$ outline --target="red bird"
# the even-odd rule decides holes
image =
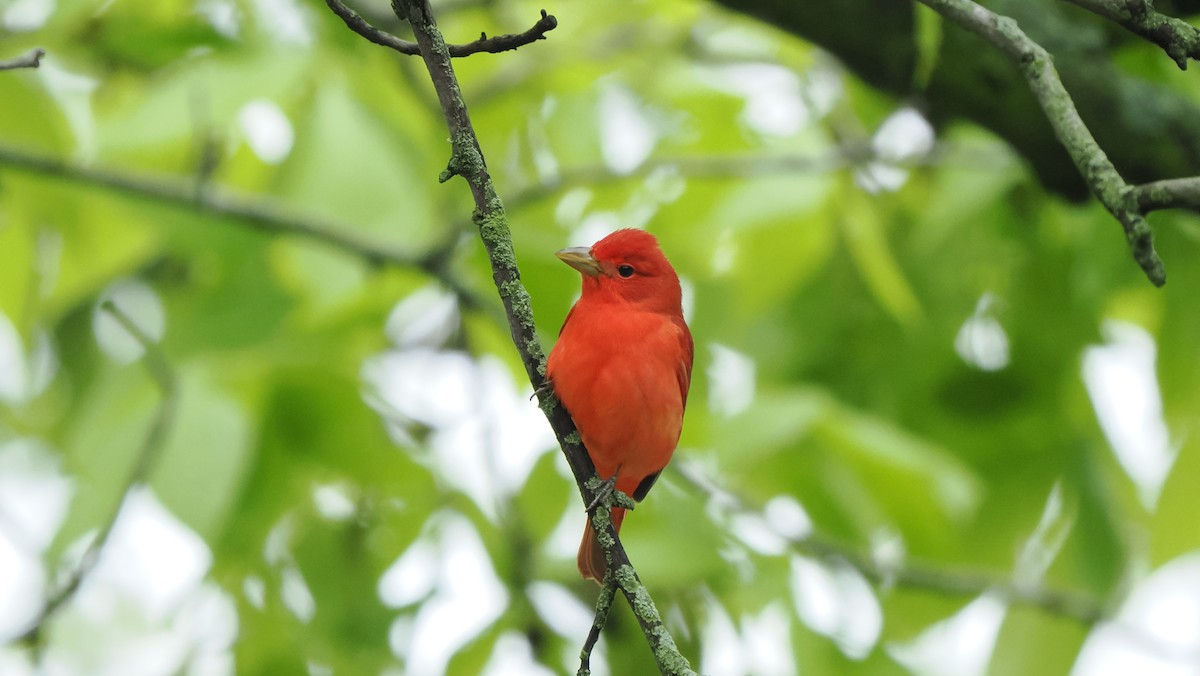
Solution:
[[[620,229],[590,247],[572,247],[557,252],[557,257],[582,273],[582,295],[567,316],[547,363],[547,375],[558,397],[572,417],[600,477],[606,480],[616,474],[615,488],[638,500],[643,499],[673,454],[680,435],[693,362],[693,341],[682,314],[680,282],[653,235],[637,229]],[[604,553],[588,520],[579,550],[578,565],[583,578],[602,581],[607,568]],[[611,514],[614,527],[619,530],[626,510],[614,507]]]

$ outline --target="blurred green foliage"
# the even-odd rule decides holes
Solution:
[[[701,3],[676,1],[548,5],[560,23],[547,39],[508,53],[455,61],[491,171],[509,207],[515,245],[547,348],[572,302],[578,281],[551,253],[607,226],[645,226],[655,233],[688,285],[698,362],[678,459],[740,498],[752,513],[779,495],[801,503],[818,533],[857,553],[895,537],[910,556],[942,571],[982,571],[1007,582],[1056,489],[1062,496],[1065,539],[1036,583],[1112,603],[1134,577],[1200,545],[1196,528],[1200,341],[1200,221],[1168,213],[1151,218],[1172,279],[1155,291],[1129,257],[1119,225],[1095,204],[1068,204],[1046,194],[1007,147],[973,128],[939,129],[935,153],[891,167],[904,176],[898,189],[868,191],[855,153],[901,105],[845,75],[826,54],[765,26]],[[37,437],[55,451],[78,488],[44,564],[52,572],[68,548],[109,514],[158,403],[155,387],[135,366],[113,362],[97,348],[91,319],[99,299],[118,280],[138,280],[157,295],[166,316],[161,347],[181,381],[181,409],[150,483],[159,500],[213,550],[209,578],[236,601],[238,673],[298,673],[317,664],[342,674],[409,667],[395,635],[417,619],[428,595],[389,608],[378,583],[394,560],[454,513],[476,528],[508,597],[502,613],[449,662],[453,673],[477,673],[508,631],[528,639],[533,656],[555,672],[569,667],[584,636],[565,636],[525,595],[530,583],[553,581],[590,606],[596,589],[578,579],[571,555],[548,545],[561,528],[583,528],[577,495],[555,454],[541,455],[521,484],[486,507],[457,482],[436,422],[399,418],[365,374],[373,356],[410,348],[384,332],[394,304],[438,280],[425,271],[372,262],[304,236],[258,233],[239,218],[11,166],[0,158],[0,306],[29,353],[47,335],[58,369],[44,390],[0,404],[0,438]],[[59,0],[43,27],[0,37],[5,55],[38,45],[49,51],[42,70],[0,73],[0,146],[85,166],[235,196],[417,256],[454,241],[440,272],[472,293],[439,348],[497,360],[522,382],[461,184],[436,184],[450,149],[421,61],[397,56],[354,35],[320,3]],[[714,600],[738,623],[782,601],[798,672],[891,674],[903,670],[884,646],[903,643],[962,608],[970,597],[898,585],[877,587],[883,632],[859,660],[794,614],[791,553],[759,550],[739,537],[739,522],[693,484],[669,473],[625,525],[625,545],[684,651],[699,666]],[[1155,505],[1143,504],[1098,423],[1080,372],[1083,356],[1110,319],[1138,325],[1156,340],[1163,413],[1177,460]],[[992,659],[993,673],[1063,673],[1079,650],[1088,627],[1047,608],[1017,606],[1007,615]],[[450,41],[525,29],[541,6],[509,1],[454,4],[438,17]],[[602,643],[611,674],[650,673],[653,661],[629,612],[617,610]],[[646,169],[620,174],[603,159],[630,129],[614,126],[613,91],[651,132]],[[294,138],[277,164],[254,152],[245,106],[268,101],[285,117]],[[713,365],[715,344],[749,357],[755,366],[753,402],[731,411]],[[1007,348],[999,365],[983,366],[955,348],[967,321],[982,315],[1001,327]],[[735,168],[783,155],[833,162],[816,168],[745,173]],[[306,619],[285,601],[288,570],[299,570],[316,607]],[[783,132],[755,123],[752,108],[799,102]],[[351,502],[351,513],[335,519],[319,510],[313,491],[331,485]],[[921,30],[922,74],[934,67],[941,27]],[[381,2],[357,8],[387,30],[403,33]]]

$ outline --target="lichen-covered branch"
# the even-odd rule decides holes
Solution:
[[[471,290],[465,287],[444,269],[447,260],[458,239],[457,235],[430,251],[415,255],[385,247],[354,235],[351,226],[316,221],[296,214],[288,214],[277,205],[260,202],[252,202],[222,196],[207,189],[201,190],[189,182],[142,178],[116,172],[82,167],[57,159],[42,157],[0,146],[0,166],[104,188],[130,196],[191,209],[197,212],[229,218],[266,233],[295,235],[313,240],[355,255],[372,265],[389,265],[418,268],[435,278],[454,294],[463,306],[469,308],[485,307]]]
[[[1011,18],[998,15],[970,0],[918,0],[954,23],[978,35],[997,48],[1016,63],[1051,125],[1059,142],[1064,146],[1093,194],[1122,225],[1134,258],[1152,283],[1161,287],[1165,282],[1165,271],[1161,260],[1153,247],[1152,234],[1130,186],[1124,181],[1080,117],[1072,99],[1060,80],[1051,58],[1045,49],[1029,38]]]
[[[595,605],[596,609],[593,623],[580,654],[580,666],[576,676],[590,676],[591,672],[590,665],[591,654],[607,621],[614,600],[617,587],[616,580],[611,570],[605,576],[601,589]]]
[[[39,68],[41,58],[45,56],[45,50],[40,48],[36,48],[24,55],[12,59],[0,60],[0,71],[27,68]]]
[[[1139,207],[1143,213],[1162,209],[1179,208],[1200,211],[1200,177],[1183,178],[1162,180],[1135,186],[1133,191]]]
[[[60,607],[71,598],[94,567],[116,524],[127,496],[136,485],[145,483],[160,454],[166,440],[166,435],[174,420],[178,404],[178,390],[174,373],[158,345],[129,317],[110,301],[105,301],[99,310],[110,314],[140,344],[144,351],[143,362],[148,373],[161,393],[161,401],[120,493],[120,497],[102,528],[88,546],[77,567],[56,592],[47,599],[31,627],[22,637],[23,640],[37,646],[46,623]]]
[[[841,563],[850,566],[873,584],[917,589],[945,595],[974,597],[991,592],[1010,602],[1029,606],[1053,615],[1069,618],[1090,626],[1107,618],[1109,614],[1101,603],[1084,595],[1037,585],[1018,584],[998,576],[952,569],[927,563],[904,561],[893,565],[880,562],[871,556],[817,534],[787,538],[791,551],[832,563]],[[672,471],[695,489],[711,497],[718,497],[728,511],[747,514],[761,514],[761,510],[749,505],[742,499],[717,486],[689,465],[677,462],[672,465]]]
[[[1189,59],[1200,60],[1200,30],[1183,20],[1162,14],[1155,10],[1152,0],[1066,0],[1069,2],[1117,23],[1131,32],[1160,47],[1181,69],[1186,70]]]
[[[557,27],[557,19],[542,9],[540,19],[527,31],[517,34],[507,34],[490,37],[483,33],[478,40],[469,43],[447,46],[451,57],[463,57],[482,52],[495,53],[512,50],[539,40],[545,39],[545,34]],[[418,43],[403,39],[374,27],[364,18],[339,0],[326,0],[327,6],[353,31],[373,43],[389,48],[406,55],[420,55]]]
[[[529,294],[522,283],[504,207],[490,176],[452,65],[452,56],[439,30],[427,0],[393,0],[393,7],[399,17],[411,24],[448,126],[452,147],[450,162],[440,178],[443,182],[460,175],[469,185],[475,206],[474,219],[493,271],[493,278],[507,316],[511,335],[530,380],[576,480],[586,505],[594,497],[585,484],[595,476],[595,469],[570,416],[547,386],[544,376],[545,356],[536,333]],[[661,671],[665,674],[693,674],[689,664],[678,651],[647,591],[640,581],[611,524],[607,509],[597,509],[592,518],[617,584],[630,603]]]

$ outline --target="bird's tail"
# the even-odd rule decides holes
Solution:
[[[578,553],[577,561],[580,572],[584,579],[591,579],[601,584],[604,578],[607,568],[604,550],[598,540],[589,518],[585,525],[585,529]],[[622,508],[612,508],[611,515],[614,529],[619,532],[626,510]]]

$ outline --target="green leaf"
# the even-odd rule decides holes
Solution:
[[[943,26],[941,15],[929,7],[919,3],[914,3],[914,41],[917,57],[913,75],[914,90],[921,91],[926,90],[937,66],[941,50]]]
[[[35,286],[40,276],[40,267],[37,254],[37,238],[32,229],[16,224],[0,225],[0,251],[4,252],[5,265],[0,266],[0,310],[13,324],[24,337],[28,338],[28,321],[37,299]]]
[[[878,206],[864,192],[844,187],[838,204],[841,215],[839,220],[847,247],[859,273],[877,302],[899,323],[910,327],[922,319],[924,312],[904,273],[892,252]]]
[[[192,364],[178,372],[179,392],[178,409],[159,458],[151,474],[151,486],[166,507],[203,537],[210,539],[224,530],[233,513],[233,499],[241,485],[250,460],[253,434],[248,413],[240,403],[212,383],[213,373],[208,364]]]

